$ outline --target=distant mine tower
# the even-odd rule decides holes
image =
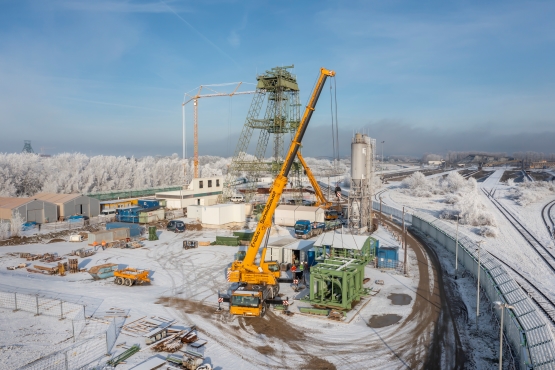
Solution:
[[[352,140],[351,147],[351,178],[349,198],[348,222],[348,226],[353,234],[359,234],[367,231],[371,231],[372,223],[372,183],[374,170],[373,170],[376,141],[364,134],[356,133]]]
[[[294,66],[276,67],[257,77],[257,87],[228,172],[224,185],[224,191],[218,202],[227,202],[236,191],[236,186],[243,182],[237,180],[244,177],[247,183],[245,198],[248,202],[253,197],[257,181],[263,174],[274,175],[279,171],[285,156],[284,137],[289,133],[288,144],[297,129],[301,119],[300,108],[299,89],[296,78],[297,77],[286,70]],[[300,188],[301,184],[299,163],[295,161],[290,177],[294,187]],[[254,156],[246,154],[254,133],[258,131],[258,141]],[[271,141],[270,161],[264,161],[270,139]],[[260,114],[265,105],[265,111],[262,117]],[[300,198],[300,192],[296,192],[295,197]]]
[[[22,150],[22,153],[34,153],[34,151],[31,145],[31,141],[29,140],[24,140],[24,146]]]

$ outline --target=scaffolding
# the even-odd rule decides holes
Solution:
[[[31,141],[29,140],[24,140],[24,146],[22,150],[22,153],[35,153],[31,145]]]
[[[257,182],[262,175],[268,175],[275,176],[281,167],[285,155],[284,136],[289,133],[291,141],[293,135],[296,131],[301,119],[299,91],[296,76],[288,71],[292,66],[276,67],[257,77],[257,84],[256,91],[250,106],[224,185],[223,193],[219,198],[220,203],[226,202],[237,192],[238,178],[242,177],[246,178],[244,191],[246,201],[251,201],[255,193]],[[294,188],[301,189],[301,174],[299,162],[295,162],[292,168],[290,180]],[[254,156],[246,154],[255,132],[259,133]],[[271,139],[272,143],[269,162],[264,159]],[[297,201],[302,197],[301,191],[294,193]],[[265,105],[264,116],[260,115]]]

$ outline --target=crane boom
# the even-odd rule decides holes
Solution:
[[[327,200],[324,195],[313,174],[311,170],[305,161],[300,152],[298,151],[297,156],[302,165],[311,184],[315,192],[316,196],[318,200],[315,206],[322,206],[323,208],[327,208],[331,207],[332,203]]]
[[[308,103],[283,164],[279,173],[276,177],[271,189],[268,200],[263,210],[242,264],[242,268],[247,271],[255,273],[261,273],[262,268],[255,264],[255,260],[259,250],[263,242],[265,234],[272,224],[272,218],[276,209],[284,189],[287,184],[287,178],[307,128],[324,85],[327,78],[335,76],[335,72],[321,67],[317,82]]]

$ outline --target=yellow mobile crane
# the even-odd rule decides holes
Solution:
[[[294,160],[298,153],[300,145],[317,102],[327,78],[335,76],[335,72],[321,67],[318,79],[294,137],[279,174],[277,175],[271,188],[268,200],[264,208],[243,261],[234,261],[228,272],[228,282],[239,283],[239,287],[234,290],[230,298],[230,314],[257,317],[264,316],[269,300],[273,299],[279,291],[279,283],[280,271],[276,261],[265,262],[265,255],[266,250],[265,243],[268,237],[267,233],[272,224],[272,219],[284,189],[288,182],[287,178]],[[264,246],[259,264],[255,264],[256,256],[264,242]]]

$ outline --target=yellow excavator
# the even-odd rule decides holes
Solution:
[[[272,186],[267,203],[264,208],[243,261],[234,261],[228,272],[228,281],[239,285],[233,290],[229,301],[231,314],[249,317],[262,317],[266,312],[269,302],[273,301],[279,291],[279,281],[281,273],[276,261],[265,262],[266,246],[269,235],[269,229],[272,225],[272,219],[284,189],[288,182],[287,178],[295,158],[299,155],[298,151],[314,110],[327,78],[335,76],[335,72],[321,67],[318,79],[279,173],[276,177]],[[260,249],[264,243],[259,264],[256,264],[256,258]],[[324,197],[316,182],[313,186]],[[305,162],[300,156],[301,162]]]

